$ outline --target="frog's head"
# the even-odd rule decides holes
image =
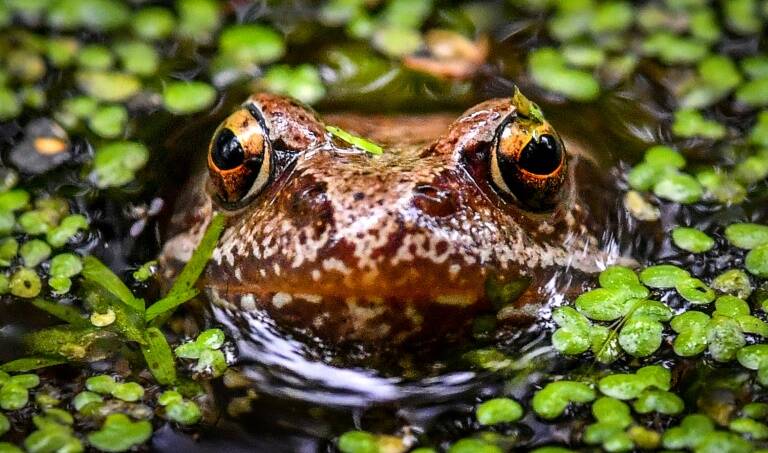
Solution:
[[[456,118],[443,115],[397,116],[327,115],[326,122],[380,144],[383,152],[377,155],[346,143],[326,130],[326,123],[312,110],[292,100],[274,95],[254,94],[216,130],[208,151],[208,173],[198,197],[197,224],[167,243],[164,254],[182,258],[193,247],[212,212],[224,212],[229,221],[204,278],[214,302],[224,305],[231,312],[265,310],[284,323],[310,329],[332,339],[398,342],[424,332],[456,332],[472,318],[466,315],[496,303],[512,303],[523,291],[527,292],[516,304],[525,305],[551,275],[551,269],[568,265],[573,250],[592,254],[595,242],[577,220],[580,207],[573,201],[564,143],[536,106],[520,95],[483,102]]]

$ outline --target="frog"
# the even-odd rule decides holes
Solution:
[[[516,326],[535,321],[551,296],[553,278],[564,273],[595,273],[617,259],[614,252],[604,250],[585,220],[590,211],[578,190],[575,169],[584,159],[582,150],[574,153],[543,115],[540,108],[517,91],[513,96],[486,100],[457,115],[452,113],[399,114],[339,112],[324,115],[289,97],[262,92],[253,94],[221,123],[212,135],[202,170],[194,175],[177,201],[160,259],[167,276],[190,258],[215,214],[224,215],[226,224],[199,284],[223,321],[257,322],[264,315],[288,332],[303,332],[333,344],[354,343],[384,347],[455,340],[465,337],[478,315],[500,312]]]

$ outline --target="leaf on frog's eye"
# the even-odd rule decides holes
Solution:
[[[25,372],[66,363],[68,362],[61,358],[35,357],[28,357],[14,360],[0,365],[0,371],[7,372]]]
[[[383,154],[383,148],[376,144],[363,138],[354,135],[340,128],[332,126],[326,126],[326,130],[334,136],[344,141],[369,153],[376,155]]]
[[[143,300],[135,297],[130,290],[117,275],[112,272],[109,268],[96,258],[92,256],[88,256],[83,259],[83,265],[82,275],[88,280],[102,287],[115,296],[129,307],[139,312],[144,312],[145,308],[145,304]]]
[[[530,118],[538,122],[542,122],[545,120],[542,112],[538,105],[532,102],[526,97],[522,93],[516,85],[512,97],[512,104],[516,106],[518,110],[521,114]]]
[[[174,282],[171,288],[164,298],[155,303],[148,308],[145,315],[146,321],[150,321],[162,314],[169,312],[195,296],[198,292],[193,287],[210,259],[225,225],[225,219],[223,215],[217,214],[213,218],[197,248]]]

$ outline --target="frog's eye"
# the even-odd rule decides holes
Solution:
[[[503,192],[514,197],[529,208],[536,210],[547,209],[554,204],[566,177],[566,155],[564,146],[560,138],[548,123],[540,123],[517,117],[513,117],[506,120],[499,128],[492,148],[491,169],[493,183]]]
[[[248,200],[262,190],[270,179],[272,154],[272,148],[268,138],[266,125],[259,110],[251,104],[229,116],[216,131],[210,145],[208,156],[208,166],[211,179],[221,200],[226,204],[235,205]]]

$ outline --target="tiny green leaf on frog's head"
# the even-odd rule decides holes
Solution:
[[[515,87],[512,97],[512,104],[516,106],[518,111],[523,115],[528,117],[537,122],[544,122],[544,116],[538,105],[532,102],[525,96],[521,92],[518,87]]]
[[[344,141],[369,153],[376,155],[383,154],[383,148],[376,144],[363,138],[354,135],[340,128],[333,126],[326,126],[326,130],[334,136]]]

